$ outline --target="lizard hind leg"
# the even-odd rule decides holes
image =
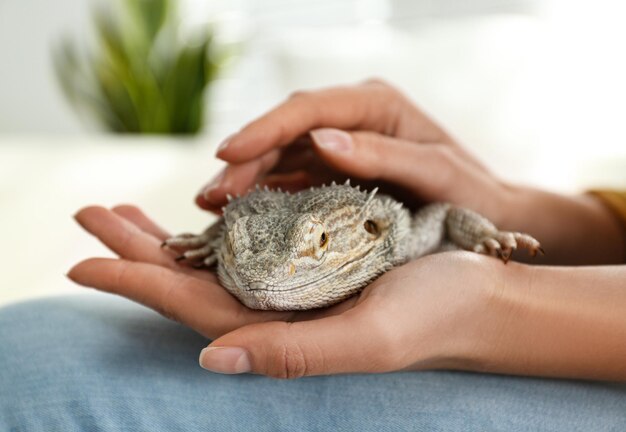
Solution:
[[[535,256],[537,252],[543,253],[540,243],[530,235],[524,233],[501,231],[487,219],[471,210],[453,207],[449,210],[446,221],[447,234],[450,240],[461,248],[488,255],[496,256],[506,263],[510,258],[514,250],[521,248],[528,250],[531,255]]]
[[[219,247],[223,224],[221,220],[207,228],[203,233],[197,235],[186,233],[171,237],[167,239],[162,243],[162,247],[175,250],[181,253],[175,260],[188,262],[197,268],[210,267],[214,265],[217,261],[217,248]]]

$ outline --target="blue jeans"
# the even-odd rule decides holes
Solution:
[[[455,372],[412,372],[371,375],[324,376],[285,381],[252,375],[226,376],[203,371],[197,364],[198,353],[209,342],[195,333],[129,301],[98,293],[25,302],[0,308],[0,432],[33,431],[218,431],[331,430],[385,431],[398,430],[433,431],[443,430],[502,431],[626,431],[626,384],[524,378]]]

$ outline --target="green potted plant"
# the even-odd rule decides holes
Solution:
[[[80,114],[86,111],[95,118],[106,130],[121,133],[163,134],[195,134],[203,127],[205,95],[210,84],[216,77],[224,61],[229,57],[227,52],[216,48],[211,27],[183,39],[176,8],[177,0],[119,0],[115,9],[99,7],[94,12],[97,47],[82,53],[75,43],[67,37],[54,49],[53,58],[56,75],[67,99]]]

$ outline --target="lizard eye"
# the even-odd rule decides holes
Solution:
[[[324,232],[322,232],[320,238],[319,244],[320,248],[321,248],[325,247],[328,242],[328,235]]]
[[[370,220],[366,220],[364,223],[364,229],[369,233],[374,235],[378,235],[379,234],[379,230],[378,226],[374,221]]]

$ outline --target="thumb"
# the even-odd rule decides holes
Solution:
[[[389,344],[383,341],[392,339],[384,335],[389,331],[376,329],[372,322],[387,322],[382,320],[367,319],[354,308],[343,314],[310,321],[292,322],[267,322],[244,326],[213,341],[200,355],[200,363],[203,368],[220,373],[242,373],[251,372],[278,378],[295,378],[304,376],[352,372],[380,372],[394,369],[395,360],[393,350],[385,349]]]
[[[336,169],[351,175],[366,179],[380,179],[392,182],[408,188],[422,197],[431,200],[445,200],[451,198],[446,195],[452,190],[463,187],[455,182],[464,169],[470,168],[455,151],[455,149],[445,144],[419,144],[371,132],[346,132],[338,129],[324,128],[309,132],[319,156]]]

